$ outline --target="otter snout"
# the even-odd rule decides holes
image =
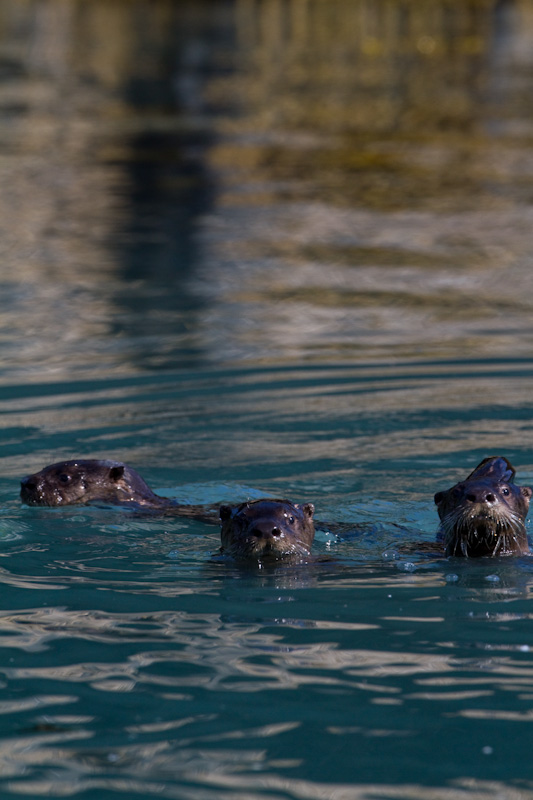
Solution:
[[[258,539],[262,539],[267,540],[280,537],[282,533],[281,528],[277,526],[273,526],[271,520],[267,520],[263,521],[259,521],[255,522],[251,530],[251,534]]]
[[[499,501],[495,493],[489,489],[484,487],[476,487],[469,486],[465,493],[465,498],[469,503],[483,505],[481,504],[492,505]]]
[[[20,481],[21,489],[20,493],[21,497],[24,501],[28,502],[35,498],[39,494],[40,490],[40,484],[35,480],[34,476],[27,476]]]

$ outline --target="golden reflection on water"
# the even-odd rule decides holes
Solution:
[[[506,355],[531,352],[533,127],[527,91],[533,69],[528,37],[533,27],[533,13],[528,0],[448,2],[341,0],[236,0],[231,4],[155,2],[131,4],[123,1],[65,2],[0,2],[0,56],[6,72],[0,87],[0,258],[4,300],[0,304],[0,332],[6,366],[17,372],[61,377],[170,367],[190,358],[203,362],[324,360]]]

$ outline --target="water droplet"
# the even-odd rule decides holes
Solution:
[[[400,570],[408,572],[414,572],[416,569],[416,565],[412,562],[402,562],[397,565]]]

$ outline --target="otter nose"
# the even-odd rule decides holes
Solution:
[[[281,535],[281,529],[276,526],[272,526],[272,523],[256,523],[254,526],[252,531],[253,535],[259,539],[265,539],[276,538]]]
[[[496,502],[496,498],[493,492],[487,489],[480,489],[478,490],[470,490],[466,496],[468,501],[475,503],[485,503],[490,505]]]
[[[26,477],[20,480],[22,490],[23,489],[32,490],[36,489],[36,483],[30,478],[32,477]]]

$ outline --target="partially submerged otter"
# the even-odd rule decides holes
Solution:
[[[284,499],[261,499],[242,503],[234,507],[224,505],[220,507],[222,553],[240,560],[276,560],[290,558],[302,559],[309,555],[315,532],[313,520],[314,506],[310,503],[299,505]]]
[[[79,459],[70,461],[59,462],[48,466],[21,481],[21,500],[31,506],[51,506],[56,507],[77,504],[97,503],[130,507],[135,509],[195,518],[215,524],[218,520],[216,512],[200,506],[179,504],[171,499],[157,495],[149,487],[144,480],[134,469],[119,461],[88,459]]]
[[[483,460],[467,478],[446,491],[437,492],[434,497],[441,522],[437,539],[444,544],[447,556],[464,556],[469,557],[528,554],[529,550],[525,526],[532,489],[514,485],[515,470],[505,457],[491,457]]]
[[[532,489],[513,485],[515,470],[505,457],[492,457],[483,460],[467,478],[450,489],[436,494],[435,501],[441,521],[437,541],[445,547],[446,555],[475,557],[529,553],[525,524]],[[218,515],[207,507],[181,504],[171,499],[155,494],[136,471],[120,461],[79,459],[50,465],[21,481],[21,498],[26,504],[34,506],[60,506],[95,503],[117,505],[159,514],[189,517],[211,523],[218,523]],[[288,556],[304,558],[309,555],[315,532],[314,507],[311,503],[298,505],[286,500],[261,499],[244,503],[234,507],[224,505],[220,509],[222,552],[240,559],[280,559]]]
[[[136,471],[122,462],[109,460],[79,459],[52,464],[21,480],[21,500],[28,505],[56,507],[94,503],[124,506],[148,512],[189,517],[211,523],[221,522],[222,552],[239,559],[277,559],[288,556],[301,557],[309,555],[315,532],[313,520],[314,506],[310,503],[298,505],[286,500],[261,499],[246,502],[234,507],[223,505],[217,514],[206,507],[180,504],[168,498],[155,494]]]

